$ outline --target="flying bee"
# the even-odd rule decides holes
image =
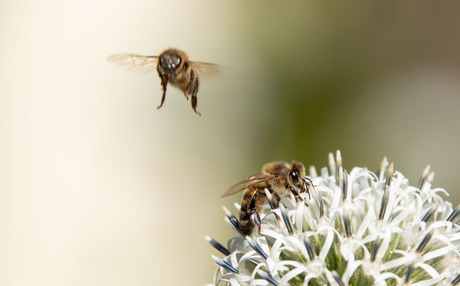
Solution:
[[[152,71],[156,68],[160,78],[163,91],[162,95],[161,102],[157,109],[161,108],[164,102],[168,83],[182,90],[187,100],[191,94],[191,105],[196,114],[201,115],[196,109],[197,105],[197,96],[199,88],[199,74],[210,74],[217,73],[220,68],[218,65],[204,62],[190,61],[186,53],[177,49],[170,48],[165,50],[159,56],[150,56],[134,54],[117,54],[109,56],[108,60],[112,61],[139,73],[146,73]]]
[[[282,161],[268,163],[264,165],[260,173],[255,174],[232,186],[221,196],[226,197],[244,190],[244,194],[241,204],[239,215],[239,224],[240,230],[243,235],[250,235],[256,225],[260,231],[261,220],[260,215],[261,211],[266,199],[265,188],[272,194],[272,199],[278,207],[282,195],[287,195],[291,193],[299,200],[299,193],[308,191],[310,185],[305,175],[305,168],[302,163],[294,161],[290,164]]]

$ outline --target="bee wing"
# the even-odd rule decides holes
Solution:
[[[112,62],[116,63],[129,70],[133,71],[138,74],[144,74],[150,72],[154,70],[157,63],[158,56],[151,56],[141,55],[129,53],[122,53],[120,54],[115,54],[108,57],[107,59]]]
[[[221,69],[221,66],[216,64],[203,62],[191,61],[192,66],[202,75],[207,76],[215,75],[219,73]]]
[[[237,193],[257,184],[267,181],[268,181],[276,177],[275,175],[266,174],[260,173],[259,173],[245,179],[242,181],[230,187],[221,197],[226,197]]]

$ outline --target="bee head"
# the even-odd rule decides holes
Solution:
[[[293,188],[297,190],[295,191],[301,192],[305,192],[307,187],[307,185],[305,179],[306,174],[305,173],[305,168],[303,164],[299,162],[294,161],[291,163],[291,167],[288,176],[288,180],[291,188]]]
[[[175,71],[180,65],[182,61],[182,59],[177,53],[173,53],[165,52],[159,56],[159,64],[164,71],[169,74],[173,74]]]

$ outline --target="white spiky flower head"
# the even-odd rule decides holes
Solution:
[[[206,239],[223,254],[223,258],[212,256],[219,266],[214,277],[214,285],[421,285],[460,285],[460,208],[453,209],[452,204],[445,201],[439,194],[449,195],[444,189],[432,188],[433,174],[427,166],[418,185],[414,186],[384,158],[376,175],[365,168],[355,167],[348,173],[343,169],[339,150],[335,157],[330,153],[329,168],[322,168],[320,175],[312,166],[308,177],[312,184],[308,193],[300,194],[302,201],[297,203],[294,197],[284,198],[278,208],[270,208],[269,204],[265,205],[261,214],[262,221],[260,234],[256,231],[249,237],[238,236],[230,239],[225,247],[210,237]],[[226,221],[238,231],[238,220],[227,210]]]

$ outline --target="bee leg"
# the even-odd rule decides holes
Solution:
[[[155,108],[160,109],[162,106],[164,102],[165,98],[166,90],[164,90],[162,96],[160,105]]]
[[[195,113],[196,113],[201,116],[201,113],[196,110],[197,103],[197,99],[198,89],[199,85],[198,78],[194,76],[193,71],[192,74],[192,79],[189,83],[185,92],[187,94],[191,94],[191,105]]]
[[[249,218],[253,226],[257,226],[258,228],[259,233],[260,235],[261,225],[261,219],[259,214],[262,209],[263,203],[265,199],[265,195],[263,193],[256,191],[253,195],[249,204],[249,206],[248,210]]]
[[[280,196],[276,193],[272,191],[271,190],[272,198],[273,202],[274,202],[276,207],[277,207],[278,209],[279,205],[281,199]]]
[[[163,91],[160,105],[156,107],[158,108],[157,109],[161,108],[164,102],[166,93],[167,85],[168,81],[168,77],[166,76],[162,76],[162,75],[159,71],[160,79],[161,79],[161,83]]]
[[[189,94],[191,93],[190,88],[190,84],[191,86],[192,81],[189,81],[186,86],[184,90],[184,95],[188,101],[189,98]]]
[[[261,220],[259,214],[256,212],[255,212],[251,214],[250,218],[253,224],[258,227],[258,232],[260,236],[261,226]]]
[[[290,190],[291,192],[294,196],[297,203],[301,201],[301,199],[298,192],[292,187],[290,187]]]
[[[195,78],[195,74],[191,68],[190,64],[186,62],[184,64],[185,69],[185,73],[188,74],[190,73],[190,77],[184,89],[183,88],[184,94],[184,95],[188,101],[189,98],[189,94],[191,94],[190,87],[192,83],[193,83]]]
[[[277,193],[273,192],[272,193],[272,200],[274,203],[276,207],[277,208],[278,208],[280,203],[282,203],[285,208],[286,206],[285,204],[281,202],[281,198]],[[276,213],[274,213],[277,218],[280,219]]]
[[[192,95],[192,107],[196,114],[197,113],[200,117],[201,115],[201,113],[196,110],[197,103],[197,99],[196,95]]]
[[[314,189],[314,186],[312,180],[308,178],[305,178],[306,190],[307,194],[309,199],[311,199],[311,196],[309,190],[312,186]]]

